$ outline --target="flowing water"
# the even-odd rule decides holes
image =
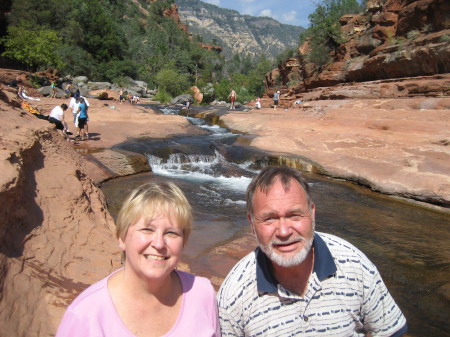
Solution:
[[[309,174],[305,174],[310,184],[317,210],[316,229],[343,237],[365,252],[378,267],[387,286],[407,317],[410,336],[450,336],[450,253],[449,214],[418,206],[375,193],[352,184]],[[192,272],[210,276],[218,273],[209,271],[207,261],[214,259],[215,249],[248,234],[249,230],[246,219],[245,202],[245,190],[252,177],[265,165],[269,164],[269,156],[247,146],[245,136],[233,134],[222,128],[206,125],[201,119],[189,118],[192,123],[208,131],[207,136],[186,136],[167,139],[143,139],[128,141],[116,147],[145,154],[149,159],[153,172],[113,180],[103,184],[102,189],[106,196],[111,214],[115,217],[124,197],[135,187],[154,178],[174,181],[183,189],[193,207],[195,220],[192,235],[185,250],[184,259],[190,265]],[[222,278],[228,273],[228,268],[221,268],[218,277]],[[177,113],[176,110],[164,109],[162,113]]]

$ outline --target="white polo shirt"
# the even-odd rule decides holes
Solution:
[[[268,258],[259,248],[249,254],[236,264],[225,279],[218,293],[219,313],[222,336],[309,336],[313,337],[320,336],[363,336],[370,331],[373,337],[380,336],[401,336],[407,329],[405,318],[385,286],[377,269],[364,254],[348,242],[333,235],[316,232],[313,243],[315,255],[314,268],[309,280],[307,291],[303,298],[283,288],[274,278]]]

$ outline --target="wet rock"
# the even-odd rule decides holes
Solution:
[[[188,101],[191,103],[193,103],[194,99],[193,99],[192,95],[188,94],[182,94],[184,95],[180,95],[172,99],[171,104],[183,104],[183,105]]]

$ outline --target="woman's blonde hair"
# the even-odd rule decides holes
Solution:
[[[125,240],[128,229],[143,217],[146,222],[157,216],[162,215],[174,216],[183,233],[183,242],[186,243],[191,232],[192,220],[192,212],[191,207],[183,192],[174,183],[168,182],[152,182],[140,186],[131,192],[124,202],[118,214],[116,228],[116,237]]]

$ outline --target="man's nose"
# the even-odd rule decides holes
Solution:
[[[284,218],[285,217],[280,217],[280,218],[278,221],[277,235],[281,237],[285,237],[288,236],[292,234],[292,227],[288,219]]]

